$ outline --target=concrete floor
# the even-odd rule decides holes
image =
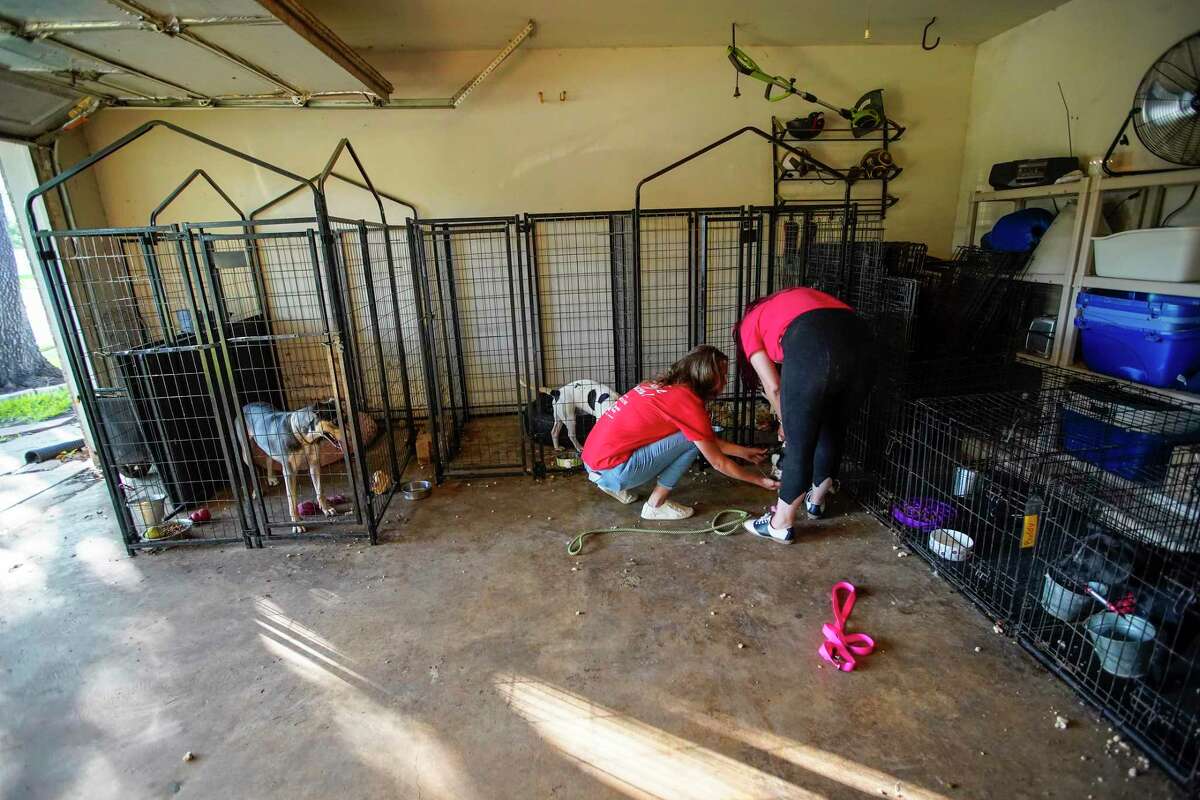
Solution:
[[[306,543],[249,551],[236,547],[183,549],[126,557],[102,488],[86,470],[62,480],[50,469],[40,491],[23,475],[23,499],[0,515],[0,798],[455,798],[998,798],[1177,797],[1159,771],[1128,779],[1131,758],[1106,756],[1107,728],[915,558],[898,559],[886,531],[861,514],[843,514],[806,528],[799,543],[789,548],[750,537],[600,536],[576,559],[563,550],[570,531],[633,522],[636,511],[601,496],[579,476],[535,484],[527,478],[447,484],[421,504],[395,503],[384,545]],[[873,634],[880,647],[857,672],[841,675],[815,657],[831,585],[843,578],[862,587],[850,627]],[[711,476],[684,486],[678,498],[696,502],[703,518],[728,505],[759,510],[766,495]],[[1055,730],[1056,712],[1072,720],[1067,730]]]

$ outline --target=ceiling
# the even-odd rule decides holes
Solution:
[[[276,106],[454,108],[519,45],[547,48],[722,45],[728,42],[730,22],[737,21],[739,45],[861,45],[869,17],[872,44],[918,44],[929,18],[938,17],[930,35],[946,44],[977,43],[1060,5],[1066,0],[857,0],[846,4],[820,0],[523,0],[519,3],[490,0],[0,0],[0,137],[29,141],[81,120],[101,105],[165,107]],[[393,98],[391,83],[370,64],[371,52],[498,49],[494,60],[451,98]]]
[[[0,136],[28,140],[52,130],[87,108],[91,98],[114,105],[221,105],[249,95],[288,106],[348,95],[369,106],[373,98],[387,97],[393,87],[351,49],[312,21],[289,12],[293,3],[249,0],[0,0]]]
[[[872,44],[918,44],[925,25],[933,15],[939,19],[931,30],[931,41],[940,35],[944,44],[975,44],[1063,4],[1066,0],[832,0],[554,0],[508,0],[305,0],[305,4],[351,46],[365,51],[487,49],[498,47],[527,19],[537,20],[537,33],[525,46],[547,48],[723,45],[729,42],[730,23],[737,21],[739,43],[765,45],[810,45],[861,44],[869,6]]]

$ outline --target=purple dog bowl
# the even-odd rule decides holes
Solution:
[[[955,516],[955,511],[950,504],[942,501],[926,498],[918,498],[892,506],[892,517],[907,527],[919,530],[931,530],[941,527]]]

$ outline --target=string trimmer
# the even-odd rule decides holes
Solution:
[[[795,78],[788,79],[778,75],[770,75],[761,70],[751,57],[732,43],[727,49],[729,59],[739,74],[754,78],[767,84],[764,93],[765,100],[777,102],[793,95],[834,112],[849,122],[851,131],[857,139],[882,126],[885,119],[881,89],[874,89],[862,95],[851,108],[842,108],[826,102],[810,92],[795,87]],[[773,95],[774,89],[780,89],[782,93]],[[889,124],[898,127],[889,120]]]

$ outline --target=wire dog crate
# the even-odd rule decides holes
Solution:
[[[415,283],[402,297],[383,204],[348,142],[343,139],[318,178],[307,179],[166,122],[149,122],[35,190],[27,204],[31,227],[96,446],[96,457],[112,497],[127,549],[211,542],[241,542],[251,547],[279,537],[347,535],[377,540],[379,524],[415,445],[414,415],[399,321],[418,300]],[[265,220],[248,218],[208,175],[195,171],[153,211],[147,227],[57,231],[38,231],[32,210],[35,199],[158,127],[178,134],[285,178],[312,192],[313,216]],[[328,216],[325,184],[342,153],[351,155],[379,210],[380,222],[355,221]],[[237,213],[237,220],[159,225],[152,222],[198,177],[203,177]]]
[[[975,394],[919,400],[913,404],[897,449],[895,498],[889,510],[892,528],[947,579],[994,618],[1006,624],[1014,623],[1035,576],[1031,566],[1043,508],[1051,483],[1101,469],[1127,473],[1141,479],[1166,472],[1172,446],[1200,440],[1200,416],[1195,408],[1168,403],[1150,394],[1101,380],[1088,380],[1066,371],[1040,370],[1040,385]]]
[[[1099,467],[1057,480],[1050,487],[1045,515],[1046,527],[1034,551],[1031,579],[1017,633],[1023,645],[1191,791],[1200,789],[1200,482],[1200,446],[1176,446],[1164,471],[1157,463],[1149,470],[1124,468],[1121,474]]]

